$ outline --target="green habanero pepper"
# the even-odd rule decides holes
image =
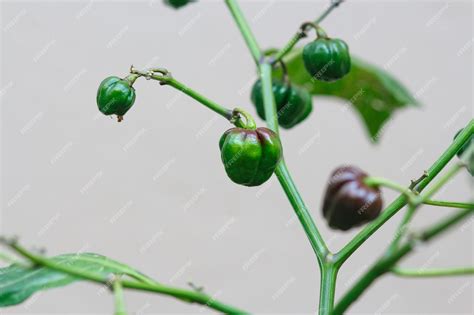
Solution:
[[[305,67],[308,72],[314,79],[328,82],[335,81],[343,77],[350,72],[351,64],[351,60],[348,45],[342,40],[329,38],[323,30],[319,27],[316,27],[317,39],[305,46],[302,54]]]
[[[122,117],[133,105],[136,97],[135,90],[132,85],[137,77],[136,75],[131,75],[123,79],[115,76],[111,76],[103,80],[100,84],[97,94],[97,104],[100,111],[106,115],[112,115],[114,114],[118,116],[120,121]]]
[[[470,146],[474,146],[474,135],[471,135],[470,140],[465,143],[457,153],[457,156],[460,158],[469,147]],[[466,166],[471,175],[474,176],[474,153],[471,152],[471,154],[467,159],[467,166]],[[460,129],[455,135],[454,138],[455,140],[458,136],[463,130],[464,129]]]
[[[276,80],[273,82],[272,87],[273,92],[277,109],[278,121],[280,126],[287,129],[291,128],[302,121],[307,117],[308,117],[312,110],[312,98],[308,91],[306,90],[290,84]],[[256,108],[259,117],[265,120],[265,114],[261,80],[258,80],[253,86],[251,94],[251,99]]]
[[[226,131],[220,139],[219,145],[221,152],[221,158],[228,176],[235,183],[247,186],[256,186],[260,185],[269,179],[273,173],[281,158],[282,154],[282,147],[279,139],[276,133],[267,128],[261,127],[253,130],[238,128],[232,128]]]

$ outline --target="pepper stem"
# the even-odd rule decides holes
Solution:
[[[303,33],[304,31],[305,35],[308,28],[309,27],[313,28],[316,32],[318,40],[319,38],[323,38],[327,39],[329,38],[326,32],[317,24],[313,22],[304,22],[301,26],[300,28]]]
[[[231,115],[230,122],[232,123],[236,126],[242,128],[251,130],[255,130],[256,128],[256,124],[253,118],[249,113],[244,110],[240,108],[235,108],[232,112],[232,117]]]
[[[128,82],[130,86],[133,86],[134,82],[139,78],[137,77],[141,77],[137,74],[130,74],[124,78],[122,79]]]
[[[402,194],[406,196],[408,203],[412,205],[416,203],[416,197],[415,193],[408,188],[384,178],[380,177],[366,177],[363,181],[365,184],[371,187],[386,187],[401,193]]]
[[[282,60],[278,60],[278,64],[279,63],[282,70],[282,81],[285,85],[289,87],[290,85],[290,81],[288,75],[288,73],[286,65]]]

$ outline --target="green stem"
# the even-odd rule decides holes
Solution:
[[[132,73],[148,79],[152,79],[158,81],[163,85],[167,85],[171,86],[189,96],[200,103],[228,120],[230,120],[233,116],[233,110],[224,107],[213,101],[182,83],[175,79],[169,74],[158,74],[154,72],[137,70],[132,67],[131,72]]]
[[[4,253],[0,253],[0,260],[10,264],[15,264],[22,265],[23,262],[22,262],[14,257],[13,257],[9,255]]]
[[[258,64],[262,58],[262,54],[258,44],[244,16],[236,0],[225,0],[226,3],[245,41],[250,51],[255,62]]]
[[[262,93],[264,104],[264,108],[266,120],[268,127],[279,135],[279,130],[278,117],[276,105],[273,92],[272,83],[272,65],[268,63],[264,62],[259,67],[260,79],[262,83]]]
[[[282,187],[296,214],[317,257],[320,262],[324,261],[325,257],[328,255],[329,251],[324,241],[301,196],[298,191],[296,186],[287,168],[285,161],[283,159],[279,164],[275,171],[275,173]]]
[[[410,206],[401,221],[395,233],[395,236],[390,245],[388,251],[393,251],[397,247],[399,242],[403,235],[406,231],[416,211],[416,207]],[[424,171],[426,172],[416,181],[412,181],[410,187],[413,191],[420,192],[425,186],[418,185],[422,182],[428,177],[428,172]],[[419,202],[426,203],[425,201],[428,201],[429,197],[428,195],[418,200]],[[471,129],[470,134],[472,135],[473,132],[472,127],[473,120],[470,121]],[[432,195],[442,186],[441,184],[434,192],[430,193],[430,197]],[[459,170],[453,170],[455,173]],[[446,181],[450,179],[447,177]]]
[[[274,64],[283,59],[283,57],[291,51],[298,42],[300,40],[306,36],[307,27],[303,27],[305,28],[299,30],[289,41],[281,50],[277,52],[272,62]],[[331,2],[330,6],[314,21],[314,24],[318,24],[322,22],[331,12],[343,2],[343,0],[336,0]]]
[[[301,223],[315,253],[319,261],[322,262],[329,251],[312,218],[290,174],[283,157],[282,160],[276,168],[275,173],[293,208]],[[268,127],[277,133],[279,133],[277,112],[272,89],[272,68],[271,64],[265,62],[260,65],[260,77],[262,84],[262,89],[264,104],[265,116]]]
[[[349,291],[345,293],[335,307],[333,313],[335,315],[341,314],[345,313],[349,306],[359,298],[362,294],[377,278],[391,270],[394,265],[415,248],[417,241],[427,242],[446,231],[454,225],[460,222],[468,216],[472,214],[474,211],[470,209],[464,209],[457,212],[457,213],[446,218],[419,233],[417,237],[412,239],[392,252],[383,256],[374,264],[367,271],[354,285]]]
[[[141,77],[158,81],[163,85],[169,85],[189,96],[213,111],[225,118],[237,127],[249,129],[255,129],[255,122],[251,115],[242,109],[236,108],[232,110],[224,107],[185,85],[172,77],[166,69],[150,69],[150,71],[142,71],[135,69],[132,67],[130,72]],[[162,73],[158,75],[156,72]],[[240,119],[244,116],[244,120]]]
[[[404,195],[401,195],[390,204],[381,214],[378,218],[368,225],[361,231],[335,255],[336,264],[341,265],[346,260],[373,234],[386,222],[398,212],[402,208],[408,203]],[[471,120],[468,124],[448,148],[434,163],[427,172],[427,176],[416,185],[415,190],[418,191],[422,191],[439,173],[456,154],[459,150],[470,138],[474,131],[474,120]]]
[[[153,292],[174,297],[183,301],[191,303],[197,303],[221,312],[228,314],[249,314],[247,312],[223,303],[216,300],[212,297],[200,292],[185,290],[173,287],[166,286],[158,283],[148,283],[126,280],[122,280],[121,285],[125,288],[143,291]],[[80,269],[64,264],[59,264],[49,259],[49,258],[37,255],[30,252],[15,242],[5,243],[19,254],[28,259],[34,264],[45,267],[90,281],[106,285],[110,285],[110,280],[101,275]]]
[[[320,24],[331,12],[341,4],[344,0],[331,0],[331,4],[330,5],[315,21],[316,24]]]
[[[464,167],[461,163],[457,163],[450,167],[446,173],[437,180],[434,184],[429,187],[424,194],[418,196],[418,201],[420,204],[432,197],[438,191]]]
[[[454,208],[467,209],[474,209],[474,203],[468,203],[454,202],[448,201],[430,200],[426,200],[422,202],[424,203],[423,204],[435,206],[444,207]]]
[[[405,234],[410,222],[414,215],[416,210],[416,206],[412,205],[410,205],[405,213],[396,230],[394,234],[394,236],[387,250],[389,252],[390,252],[396,249],[400,241]]]
[[[173,78],[172,78],[167,81],[167,84],[181,91],[192,98],[199,102],[213,111],[229,120],[232,110],[223,107],[199,93]]]
[[[275,64],[283,59],[294,47],[302,38],[306,37],[306,33],[305,30],[300,29],[290,40],[283,48],[276,53],[272,61],[273,64]]]
[[[367,177],[364,179],[364,183],[369,186],[376,187],[386,187],[396,191],[406,196],[408,200],[409,203],[413,203],[415,198],[415,195],[410,189],[399,184],[391,181],[385,178],[379,177]]]
[[[118,275],[113,281],[113,287],[115,306],[115,315],[126,315],[126,312],[124,300],[123,289],[122,285],[121,280]]]
[[[321,273],[321,281],[320,304],[319,309],[321,314],[328,314],[333,306],[335,285],[337,270],[333,266],[326,263],[325,260],[329,253],[329,251],[300,194],[290,174],[283,157],[275,171],[275,173],[295,212],[317,257]],[[268,127],[277,133],[279,133],[277,112],[274,98],[272,90],[272,65],[266,62],[262,62],[259,68],[262,87],[265,115]]]
[[[331,314],[334,304],[335,293],[337,276],[338,269],[332,263],[328,263],[323,266],[321,272],[320,296],[319,309],[319,314],[324,315]]]
[[[240,108],[235,108],[233,111],[232,115],[233,117],[229,121],[237,126],[245,129],[254,130],[256,129],[256,124],[253,118],[249,113],[244,110]]]
[[[441,269],[443,268],[437,269],[431,269],[427,270],[423,269],[411,269],[395,267],[390,270],[394,274],[401,277],[436,277],[453,276],[470,275],[474,275],[474,267],[449,268]]]
[[[388,252],[395,250],[404,234],[406,234],[409,224],[415,213],[417,208],[432,196],[463,168],[462,164],[457,163],[449,169],[445,174],[428,189],[424,195],[420,195],[412,202],[395,233],[395,236],[388,248]]]
[[[474,214],[474,209],[463,209],[452,215],[443,220],[441,220],[437,223],[431,226],[427,229],[418,234],[417,240],[418,239],[422,241],[425,242],[429,241],[452,226],[452,225],[456,224],[461,221],[466,217]]]

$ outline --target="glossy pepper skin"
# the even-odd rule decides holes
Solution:
[[[270,178],[282,156],[282,147],[279,138],[274,132],[266,128],[262,127],[254,130],[239,128],[232,128],[226,131],[220,139],[219,144],[221,152],[221,158],[228,176],[232,181],[238,184],[248,186],[259,186]]]
[[[129,81],[115,76],[112,76],[105,79],[100,83],[97,94],[97,104],[100,111],[106,115],[114,115],[123,116],[133,105],[136,97],[135,90]]]
[[[377,217],[382,209],[383,203],[379,189],[367,186],[363,181],[368,175],[356,166],[344,166],[338,168],[331,174],[323,203],[323,214],[328,223],[331,228],[345,231],[373,220]]]
[[[317,80],[329,82],[337,80],[349,73],[351,66],[351,62],[348,45],[342,39],[333,39],[325,37],[320,37],[315,40],[304,47],[302,55],[305,67],[308,72],[313,78]]]
[[[280,81],[274,81],[272,87],[278,114],[278,121],[280,126],[287,129],[296,125],[305,119],[311,112],[313,107],[312,104],[312,97],[307,90],[291,85],[286,84]],[[255,105],[259,117],[265,120],[265,114],[263,97],[262,92],[262,84],[259,79],[254,85],[252,89],[251,96],[252,103]]]
[[[474,135],[472,135],[469,142],[468,140],[457,153],[458,158],[459,157],[467,150],[469,146],[474,146]],[[468,157],[467,166],[467,168],[471,175],[474,176],[474,154],[470,154],[472,155]],[[455,135],[454,138],[455,140],[458,136],[463,130],[464,129],[460,129]]]

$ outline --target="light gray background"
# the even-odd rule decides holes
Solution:
[[[316,309],[319,283],[318,269],[311,249],[275,177],[262,187],[248,188],[233,184],[226,176],[219,157],[218,138],[231,125],[191,99],[152,81],[138,80],[136,103],[120,124],[98,113],[94,99],[99,82],[108,75],[125,75],[131,63],[140,68],[153,65],[169,68],[176,78],[228,107],[242,106],[255,113],[249,101],[249,89],[255,77],[254,64],[224,4],[219,1],[202,1],[178,11],[163,6],[161,1],[127,2],[1,2],[2,199],[1,234],[18,235],[27,246],[45,246],[50,254],[81,251],[97,252],[130,264],[165,283],[185,287],[190,280],[224,301],[258,313],[311,313]],[[370,145],[359,117],[340,100],[322,98],[314,99],[314,111],[306,122],[290,131],[281,131],[288,165],[322,233],[332,249],[338,249],[356,234],[330,231],[321,217],[320,206],[328,174],[340,164],[353,163],[372,173],[405,184],[422,173],[450,143],[454,133],[472,118],[473,60],[472,1],[348,1],[322,23],[330,35],[346,39],[353,53],[391,71],[423,102],[423,108],[400,111],[385,128],[379,145]],[[350,310],[354,313],[473,313],[473,278],[403,279],[387,276],[379,281]],[[301,22],[315,18],[326,6],[328,1],[242,1],[242,7],[262,47],[280,47],[292,36]],[[47,291],[18,306],[2,310],[2,314],[19,313],[111,313],[112,297],[93,284],[79,283],[63,289]],[[473,265],[473,223],[472,219],[432,244],[420,247],[419,252],[402,262],[406,266],[422,268]],[[341,270],[337,290],[338,298],[386,246],[401,215],[397,215],[362,247]],[[209,311],[165,297],[127,291],[125,300],[130,313],[197,313]],[[469,199],[469,177],[464,172],[438,194],[439,198],[464,201]],[[423,207],[414,221],[415,228],[427,224],[454,210]],[[387,205],[396,195],[387,190],[385,197]]]

